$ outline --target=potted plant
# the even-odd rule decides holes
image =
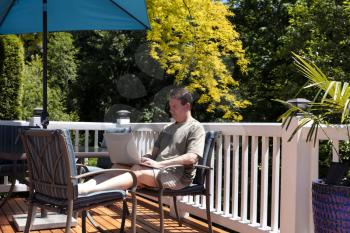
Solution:
[[[349,129],[350,117],[350,87],[349,83],[332,80],[325,75],[317,66],[298,55],[293,54],[296,66],[308,80],[309,84],[304,88],[317,88],[318,91],[313,100],[309,102],[305,109],[299,107],[285,101],[276,100],[289,106],[289,109],[279,118],[283,120],[282,126],[288,128],[292,118],[297,113],[302,116],[297,127],[293,131],[289,140],[293,138],[296,132],[306,125],[311,125],[307,135],[307,141],[312,141],[316,143],[318,132],[322,131],[328,138],[331,145],[336,152],[339,158],[339,163],[331,163],[326,179],[314,181],[312,185],[312,200],[315,232],[350,232],[350,188],[346,176],[348,169],[348,165],[344,160],[345,156],[334,145],[324,128],[330,124],[344,124],[347,130],[348,140],[350,142],[350,133]]]

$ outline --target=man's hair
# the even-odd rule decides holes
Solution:
[[[169,96],[170,98],[174,98],[180,100],[182,105],[184,105],[188,103],[192,106],[193,100],[193,98],[190,92],[184,88],[182,87],[176,87],[171,90]]]

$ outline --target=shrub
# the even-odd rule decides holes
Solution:
[[[8,35],[4,36],[0,36],[0,104],[0,119],[7,120],[20,119],[22,114],[21,111],[21,100],[23,93],[22,85],[23,80],[24,58],[24,52],[23,45],[21,41],[17,36],[13,35]]]

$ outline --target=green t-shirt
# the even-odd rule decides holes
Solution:
[[[205,132],[203,126],[195,119],[192,118],[183,123],[173,123],[165,127],[161,132],[155,143],[155,147],[159,148],[159,152],[156,158],[156,161],[162,161],[174,158],[187,153],[194,153],[201,157],[202,157],[204,148],[205,138]],[[178,174],[182,173],[181,183],[186,184],[190,184],[195,176],[195,169],[191,166],[184,168],[177,168],[173,171]]]

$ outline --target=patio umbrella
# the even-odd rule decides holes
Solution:
[[[19,34],[39,32],[43,32],[43,110],[41,120],[43,127],[46,128],[49,122],[47,108],[47,32],[86,30],[145,30],[150,29],[150,26],[147,14],[145,0],[51,0],[0,0],[0,34]]]

